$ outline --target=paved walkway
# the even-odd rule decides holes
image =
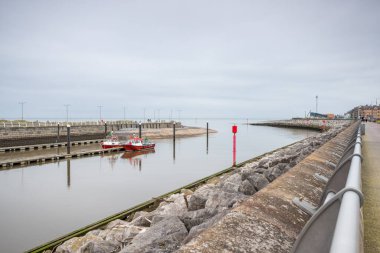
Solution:
[[[369,253],[376,253],[380,252],[380,175],[380,124],[372,123],[366,123],[366,132],[363,138],[364,145],[363,146],[363,155],[364,159],[363,163],[362,174],[363,191],[365,198],[363,211],[364,223],[364,252]]]

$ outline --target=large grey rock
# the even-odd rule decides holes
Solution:
[[[240,185],[242,182],[241,174],[237,173],[235,174],[234,174],[221,181],[221,182],[217,185],[221,187],[223,191],[230,192],[238,192]]]
[[[291,161],[292,157],[292,156],[285,155],[280,158],[280,163],[289,163]]]
[[[268,161],[267,163],[260,165],[260,168],[262,168],[266,170],[271,166],[271,161]]]
[[[290,159],[294,159],[297,155],[298,157],[297,151],[290,147],[286,149],[286,157],[287,155]]]
[[[205,222],[209,219],[216,215],[218,212],[218,210],[216,209],[209,209],[203,208],[205,209],[202,209],[194,211],[190,211],[180,217],[179,217],[186,227],[188,231],[189,230],[193,227],[201,224]]]
[[[127,253],[162,252],[171,252],[175,251],[183,240],[188,234],[185,226],[178,217],[173,216],[165,219],[151,226],[146,232],[138,234],[131,242],[132,243],[120,251],[120,253]]]
[[[275,166],[282,171],[284,171],[286,167],[288,164],[286,163],[280,163]]]
[[[103,240],[110,241],[122,244],[126,243],[133,239],[133,237],[140,233],[142,233],[146,231],[146,227],[140,227],[129,224],[118,224],[120,225],[116,225],[109,229],[100,230],[100,232],[97,232],[97,236],[102,238]]]
[[[212,209],[227,208],[231,208],[236,202],[246,198],[244,194],[238,192],[236,193],[227,192],[220,190],[219,191],[215,191],[207,200],[205,206],[207,208]]]
[[[165,199],[165,201],[161,202],[158,208],[154,211],[154,215],[171,216],[177,216],[186,213],[188,210],[183,194],[174,194]]]
[[[246,195],[252,195],[257,192],[256,191],[254,187],[249,181],[249,179],[248,181],[247,179],[243,181],[239,188],[239,192],[240,192]]]
[[[248,164],[247,163],[247,168],[249,168],[254,169],[258,167],[259,162],[253,162]]]
[[[102,240],[104,241],[91,241],[87,243],[81,248],[80,253],[104,253],[117,252],[121,249],[121,245],[115,242],[111,241],[106,241]]]
[[[295,159],[293,160],[289,163],[289,165],[290,167],[294,167],[297,163],[296,159]]]
[[[267,169],[267,168],[262,167],[258,167],[255,171],[255,173],[263,174]]]
[[[255,169],[253,168],[242,168],[240,172],[242,181],[246,180],[248,177],[256,172],[256,167]]]
[[[255,188],[258,191],[265,187],[265,186],[269,184],[269,182],[263,174],[255,173],[247,178],[247,179]]]
[[[151,225],[151,222],[155,213],[153,212],[140,211],[135,213],[133,219],[130,224],[135,226],[139,226],[148,227]]]
[[[273,167],[268,169],[264,174],[264,175],[268,180],[268,181],[272,182],[273,181],[282,174],[282,171],[276,166]]]
[[[56,249],[56,253],[101,253],[116,252],[120,250],[121,244],[113,241],[104,241],[101,237],[90,234],[86,234],[85,236],[81,237],[75,237],[65,242]]]
[[[224,216],[226,215],[228,211],[227,210],[223,210],[205,222],[199,225],[195,226],[190,229],[189,233],[186,238],[182,241],[182,244],[185,244],[189,242],[194,238],[196,237],[203,231],[209,227],[210,227],[218,221]]]
[[[264,157],[260,159],[258,163],[258,166],[261,166],[267,163],[268,161],[269,163],[269,158],[268,157]]]
[[[205,208],[205,206],[206,202],[210,195],[212,195],[216,190],[217,189],[216,186],[207,184],[199,188],[193,193],[188,202],[189,206],[188,210],[190,211],[197,210]]]
[[[130,225],[129,224],[128,222],[124,220],[117,219],[107,224],[106,229],[111,229],[115,227],[126,226]]]
[[[249,177],[255,174],[260,173],[258,174],[263,174],[267,169],[263,167],[257,167],[253,169],[245,168],[247,169],[242,169],[241,172],[240,171],[242,181],[246,180]]]

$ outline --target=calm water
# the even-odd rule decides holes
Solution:
[[[134,157],[121,153],[109,155],[75,159],[46,164],[0,171],[0,252],[21,252],[108,216],[131,207],[144,201],[229,167],[232,163],[232,140],[231,127],[233,123],[238,124],[239,128],[237,136],[237,161],[240,162],[254,157],[260,154],[316,134],[312,131],[241,125],[243,121],[214,120],[209,123],[211,128],[217,130],[217,134],[210,134],[207,148],[206,136],[177,139],[174,149],[172,140],[156,140],[156,152],[138,155]],[[205,127],[207,121],[194,120],[184,123],[188,125]]]

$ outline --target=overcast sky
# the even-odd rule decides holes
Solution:
[[[28,118],[66,118],[65,104],[70,104],[70,117],[81,118],[99,118],[98,105],[102,105],[102,117],[107,118],[122,118],[125,105],[127,117],[143,117],[144,107],[148,118],[158,117],[158,109],[161,118],[169,117],[171,110],[176,118],[180,109],[182,117],[235,117],[265,119],[304,116],[305,111],[315,111],[315,95],[319,96],[319,112],[344,113],[356,105],[380,102],[380,1],[346,0],[253,1],[161,0],[126,0],[104,1],[59,0],[34,1],[0,0],[0,118],[16,118],[21,116],[20,101],[25,101],[24,116]]]

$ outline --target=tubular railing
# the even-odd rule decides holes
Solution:
[[[362,243],[361,242],[361,212],[360,212],[363,196],[361,192],[361,131],[359,128],[357,135],[353,158],[352,158],[348,176],[345,187],[345,189],[351,189],[345,192],[342,198],[341,204],[335,229],[330,252],[360,252]]]
[[[361,151],[361,134],[364,133],[364,127],[357,123],[357,128],[350,141],[341,159],[329,180],[320,176],[315,177],[328,182],[327,183],[318,208],[310,204],[297,198],[293,199],[293,203],[312,216],[303,229],[297,239],[292,250],[293,253],[318,253],[322,252],[339,253],[358,253],[363,251],[361,206],[363,205],[363,195],[361,191],[361,164],[362,160]]]

